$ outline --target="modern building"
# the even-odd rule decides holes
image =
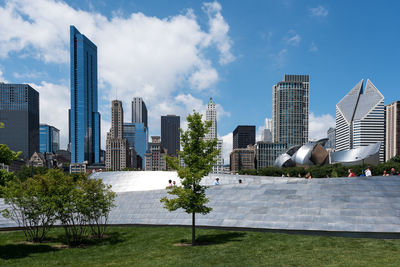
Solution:
[[[40,153],[56,153],[59,149],[60,151],[60,132],[56,127],[45,124],[40,124],[40,130],[39,128],[40,138]]]
[[[111,130],[107,133],[106,148],[106,169],[113,170],[121,170],[129,166],[129,148],[127,139],[123,139],[123,111],[122,102],[118,100],[113,100],[111,110]]]
[[[309,75],[284,75],[283,81],[279,82],[273,86],[273,139],[274,143],[284,143],[289,145],[287,146],[302,145],[308,142],[309,110]]]
[[[161,116],[161,146],[165,149],[166,149],[167,154],[171,156],[176,156],[178,155],[178,151],[180,151],[180,134],[179,130],[180,126],[180,116],[172,115],[169,115],[165,116]]]
[[[74,26],[70,26],[70,55],[71,69],[71,108],[69,111],[69,137],[71,156],[71,163],[81,163],[86,162],[90,165],[100,163],[100,114],[98,111],[98,98],[97,75],[97,48],[95,44],[90,41],[87,37],[79,32]]]
[[[261,142],[257,142],[256,147],[256,155],[257,169],[260,169],[274,165],[275,161],[280,155],[286,151],[288,147],[287,144],[283,143],[274,143],[259,141]]]
[[[147,108],[145,103],[141,97],[134,97],[132,101],[132,123],[144,123],[144,125],[147,129],[148,127],[148,113]]]
[[[385,150],[384,146],[385,132],[385,112],[384,97],[374,85],[368,79],[364,91],[363,86],[363,79],[336,105],[336,151],[346,150],[377,143],[379,140],[382,144],[380,151],[380,162],[383,162],[385,158],[384,156]]]
[[[261,139],[261,141],[265,142],[269,142],[271,143],[273,141],[272,136],[272,119],[266,118],[265,120],[265,124],[264,128],[262,132]]]
[[[26,84],[10,84],[0,83],[0,143],[5,144],[13,151],[22,151],[22,157],[26,160],[30,158],[34,152],[39,152],[39,93],[30,86]]]
[[[251,146],[255,145],[256,139],[255,137],[256,133],[256,128],[255,126],[243,125],[238,125],[233,132],[233,149],[242,148],[247,148],[248,145],[252,145]]]
[[[208,132],[205,137],[207,140],[216,139],[217,139],[217,114],[216,105],[212,99],[211,97],[206,107],[206,121],[211,121],[212,123],[210,127]],[[213,173],[223,173],[223,170],[224,160],[222,156],[222,152],[223,140],[218,138],[217,142],[217,146],[216,148],[220,150],[219,154],[216,158],[217,161],[213,167]]]
[[[161,137],[159,136],[153,136],[151,137],[152,141],[149,144],[149,149],[147,153],[145,155],[145,170],[148,171],[156,171],[167,170],[167,167],[166,162],[164,156],[166,156],[166,154],[163,149],[161,145]]]
[[[336,144],[335,146],[336,134],[336,128],[332,127],[330,127],[327,131],[327,136],[328,140],[326,144],[325,143],[325,148],[331,152],[335,150]]]
[[[386,106],[386,127],[385,150],[385,162],[392,158],[400,154],[400,100]]]
[[[143,162],[144,163],[145,154],[148,149],[148,128],[144,126],[144,123],[123,123],[123,138],[127,139],[129,148],[131,153],[133,153],[132,148],[134,148],[136,155],[136,164],[130,166],[134,168],[144,170]],[[131,154],[131,163],[133,159],[132,157],[135,155]]]
[[[231,172],[235,173],[241,170],[257,169],[256,168],[256,147],[252,145],[249,145],[245,148],[237,148],[233,150],[230,154],[230,160]]]

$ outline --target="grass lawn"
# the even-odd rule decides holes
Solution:
[[[400,240],[366,239],[333,237],[294,235],[274,233],[197,229],[198,240],[207,244],[193,247],[180,247],[172,245],[191,238],[190,228],[176,227],[111,227],[107,230],[108,235],[107,239],[94,241],[78,248],[66,248],[62,245],[63,241],[63,229],[59,228],[52,230],[47,241],[41,244],[29,244],[24,241],[24,234],[20,231],[0,232],[0,266],[127,266],[187,266],[191,265],[200,266],[226,265],[233,266],[378,266],[400,266]]]

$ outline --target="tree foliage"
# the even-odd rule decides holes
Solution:
[[[182,187],[173,186],[168,193],[177,197],[170,199],[166,197],[161,198],[161,202],[164,203],[164,207],[170,211],[174,211],[181,208],[186,212],[192,215],[192,245],[195,241],[195,213],[208,214],[213,208],[206,206],[209,201],[205,193],[206,186],[200,185],[202,178],[207,175],[212,169],[219,151],[216,147],[217,143],[217,139],[209,140],[205,140],[205,134],[208,133],[211,121],[202,122],[202,117],[199,113],[195,112],[187,117],[188,129],[185,133],[180,128],[181,137],[180,137],[183,150],[178,152],[179,158],[175,157],[166,157],[167,163],[171,168],[176,170],[181,181]],[[180,166],[180,159],[184,161],[184,166]]]
[[[21,154],[21,152],[15,152],[8,148],[8,146],[4,144],[0,144],[0,163],[3,163],[7,165],[10,165],[11,161],[15,160],[19,159],[18,158]]]

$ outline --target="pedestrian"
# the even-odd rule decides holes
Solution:
[[[172,185],[173,187],[172,180],[168,180],[168,187],[172,187]]]
[[[393,176],[394,175],[398,175],[398,172],[394,169],[396,168],[392,168],[391,171],[390,175]]]
[[[214,182],[214,185],[220,185],[219,178],[217,177]]]
[[[365,176],[368,177],[372,176],[372,173],[371,168],[369,165],[367,169],[365,172]]]
[[[348,169],[348,173],[349,173],[348,177],[356,177],[356,176],[353,171],[352,169]]]
[[[242,179],[240,179],[238,180],[239,184],[242,184]]]
[[[176,186],[176,182],[174,180],[173,182],[173,186]]]
[[[312,179],[312,176],[310,172],[308,172],[305,177],[307,179]]]
[[[385,169],[382,175],[383,176],[389,176],[389,174]]]

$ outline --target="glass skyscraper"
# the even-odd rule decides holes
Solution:
[[[179,130],[180,126],[180,116],[172,115],[169,115],[165,116],[161,116],[161,146],[165,149],[167,150],[167,154],[172,156],[176,156],[178,155],[178,151],[180,151],[180,134]]]
[[[6,144],[12,151],[21,151],[23,158],[27,159],[31,157],[33,153],[39,151],[39,93],[30,86],[26,84],[10,84],[0,83],[0,144]]]
[[[97,66],[97,47],[84,35],[79,32],[74,26],[70,26],[70,36],[71,88],[71,108],[69,112],[69,123],[71,159],[71,163],[82,163],[86,161],[89,164],[100,163],[100,114],[98,110]]]
[[[309,107],[309,75],[284,75],[284,79],[273,86],[273,141],[276,143],[280,143],[289,144],[287,146],[302,145],[308,142]]]
[[[40,152],[43,153],[55,153],[59,150],[60,144],[60,137],[59,130],[56,128],[52,126],[45,124],[40,124],[39,132],[40,134]]]
[[[148,147],[148,129],[149,128],[145,127],[144,123],[124,123],[123,126],[123,138],[127,139],[128,143],[128,145],[131,149],[133,147],[138,155],[142,158],[142,163],[144,162],[145,156],[146,151],[147,153]],[[142,169],[144,169],[143,163],[142,165]]]

